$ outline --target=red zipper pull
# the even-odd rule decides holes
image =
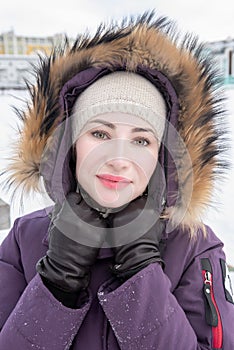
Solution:
[[[222,323],[218,307],[215,299],[213,287],[213,281],[212,268],[209,259],[202,259],[202,266],[204,269],[202,270],[203,278],[204,283],[203,290],[205,296],[206,304],[206,320],[209,325],[212,326],[212,333],[213,343],[212,345],[214,349],[219,350],[217,349],[222,349],[223,337]]]

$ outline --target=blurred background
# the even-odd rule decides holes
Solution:
[[[181,33],[190,32],[198,35],[201,41],[205,41],[207,49],[212,52],[221,71],[227,100],[226,105],[231,140],[234,139],[234,24],[233,16],[234,10],[234,2],[227,0],[219,1],[209,0],[205,1],[199,0],[186,1],[180,0],[173,2],[169,0],[143,0],[125,1],[104,0],[98,1],[94,0],[78,1],[68,0],[62,4],[57,1],[47,1],[33,2],[26,0],[22,0],[18,3],[12,0],[1,2],[0,21],[0,136],[0,169],[3,169],[10,155],[9,148],[16,140],[17,127],[20,123],[11,106],[19,108],[24,107],[24,101],[27,96],[24,83],[24,78],[32,79],[30,73],[30,63],[37,63],[37,53],[49,53],[53,46],[63,40],[65,34],[73,41],[79,33],[87,31],[94,32],[101,21],[108,23],[113,19],[119,21],[124,16],[141,14],[146,11],[155,9],[155,13],[175,20]],[[213,204],[204,219],[224,242],[227,259],[231,269],[234,264],[234,236],[233,223],[234,173],[232,168],[223,184],[214,193]],[[45,206],[51,203],[46,194],[42,195],[35,194],[25,198],[23,207],[18,196],[12,201],[9,193],[0,186],[0,241],[5,237],[16,217]],[[227,154],[232,161],[234,152],[232,147]]]

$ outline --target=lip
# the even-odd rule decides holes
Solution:
[[[132,181],[125,177],[115,175],[107,174],[100,174],[96,176],[104,186],[111,189],[121,189],[127,187]]]

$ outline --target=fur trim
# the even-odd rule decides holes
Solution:
[[[182,182],[180,204],[165,211],[165,217],[170,219],[174,225],[180,224],[184,227],[189,227],[191,232],[199,225],[201,216],[204,209],[210,201],[216,177],[225,169],[226,164],[217,156],[226,149],[225,132],[223,125],[222,93],[217,73],[213,68],[214,63],[209,55],[204,55],[203,47],[193,36],[186,34],[184,38],[178,35],[174,24],[166,18],[154,19],[154,12],[150,12],[136,19],[124,20],[119,27],[115,22],[108,27],[101,25],[94,36],[79,36],[71,48],[67,39],[63,47],[56,47],[50,57],[40,58],[40,64],[35,70],[37,81],[34,86],[27,85],[31,96],[31,101],[26,111],[19,113],[23,123],[20,140],[15,149],[13,160],[8,169],[10,176],[9,184],[23,185],[26,190],[36,190],[38,185],[40,161],[44,150],[50,136],[62,117],[59,102],[59,93],[64,84],[73,76],[79,72],[90,67],[99,67],[104,66],[111,69],[117,66],[125,66],[127,70],[134,72],[139,64],[157,70],[168,77],[177,92],[180,105],[179,125],[178,130],[190,155],[192,164],[193,188],[191,196],[186,181],[191,175],[191,169],[186,169],[183,157],[181,158],[180,171]]]

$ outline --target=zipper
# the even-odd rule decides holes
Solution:
[[[223,334],[222,323],[220,313],[215,299],[213,287],[213,277],[211,264],[209,258],[201,259],[202,267],[202,272],[204,285],[203,286],[203,291],[205,296],[206,308],[206,320],[208,324],[212,327],[212,347],[217,350],[222,348],[223,338]]]

